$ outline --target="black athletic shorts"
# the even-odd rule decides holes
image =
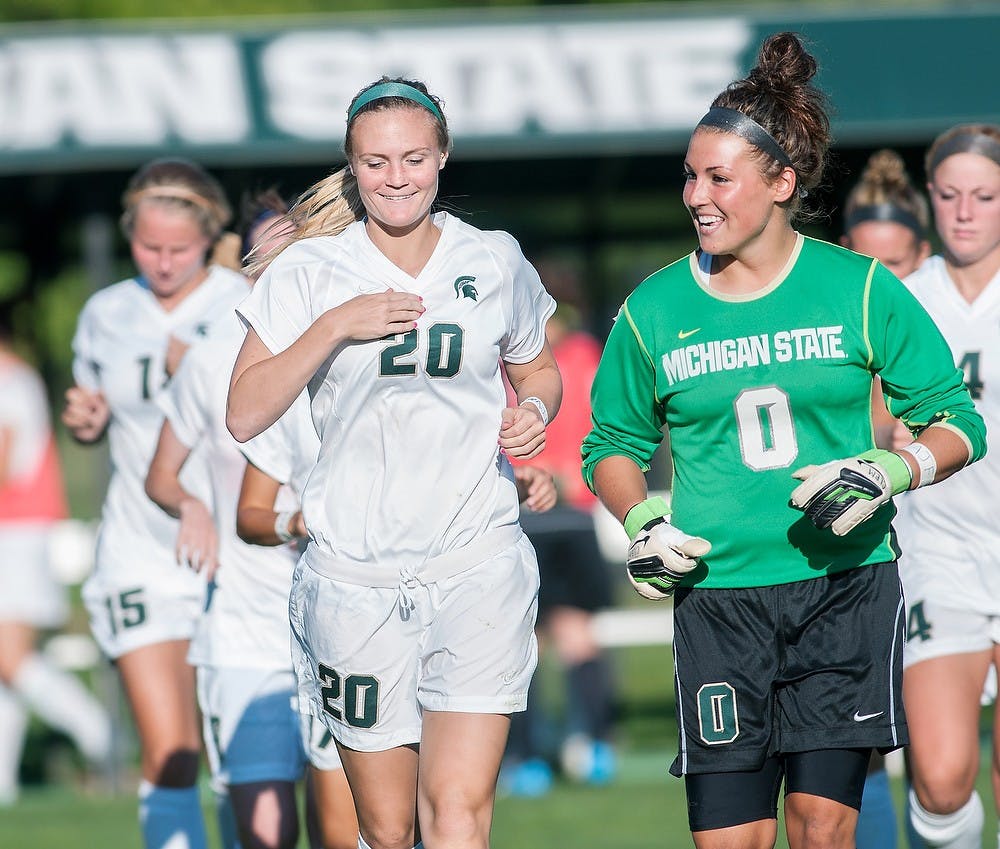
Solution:
[[[560,504],[548,512],[540,513],[522,509],[520,523],[532,543],[538,560],[540,580],[538,618],[543,621],[547,609],[558,606],[566,606],[592,612],[609,606],[612,601],[611,583],[608,566],[600,550],[596,535],[593,517],[590,513]]]
[[[830,576],[770,587],[735,589],[679,589],[674,600],[675,689],[678,709],[679,753],[670,770],[674,775],[759,770],[768,757],[796,752],[873,747],[885,752],[906,745],[908,738],[901,694],[905,604],[895,562],[853,569]]]

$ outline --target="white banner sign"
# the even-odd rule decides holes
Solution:
[[[359,89],[383,75],[418,78],[444,100],[447,118],[457,138],[481,138],[625,135],[690,129],[724,85],[742,74],[741,60],[753,34],[749,22],[738,19],[657,19],[631,21],[284,31],[255,42],[227,33],[78,36],[10,38],[0,43],[0,153],[156,148],[181,145],[205,148],[302,141],[342,143],[346,106]]]

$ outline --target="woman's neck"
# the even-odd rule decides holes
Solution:
[[[946,251],[944,255],[946,269],[949,277],[964,300],[971,304],[978,298],[1000,271],[1000,245],[978,261],[967,263],[959,263]]]
[[[795,248],[798,235],[787,222],[772,228],[773,232],[764,231],[754,240],[733,253],[714,257],[710,283],[713,289],[726,295],[746,295],[762,290],[771,284],[785,267]]]
[[[366,222],[366,231],[371,241],[393,264],[412,277],[418,276],[429,260],[440,238],[441,230],[435,225],[431,216],[427,215],[412,228],[405,231],[394,231],[383,227],[376,221],[370,218]]]
[[[177,307],[206,280],[209,274],[209,270],[207,266],[176,290],[166,295],[161,295],[152,288],[150,290],[154,296],[160,308],[165,312],[171,312]]]

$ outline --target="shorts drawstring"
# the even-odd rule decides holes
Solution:
[[[413,599],[412,592],[419,587],[423,586],[411,568],[406,568],[400,572],[399,591],[399,608],[400,618],[404,621],[408,621],[412,612],[415,608],[415,603]]]

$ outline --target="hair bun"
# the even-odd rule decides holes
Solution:
[[[907,188],[911,183],[902,157],[895,151],[888,149],[882,149],[873,154],[870,158],[862,174],[862,181],[875,185],[881,185],[886,191],[901,190]]]
[[[791,32],[781,32],[768,37],[760,47],[756,66],[750,71],[749,80],[761,87],[770,89],[775,92],[790,91],[808,84],[815,76],[818,70],[818,65],[814,57],[807,52],[802,42],[796,34]]]

